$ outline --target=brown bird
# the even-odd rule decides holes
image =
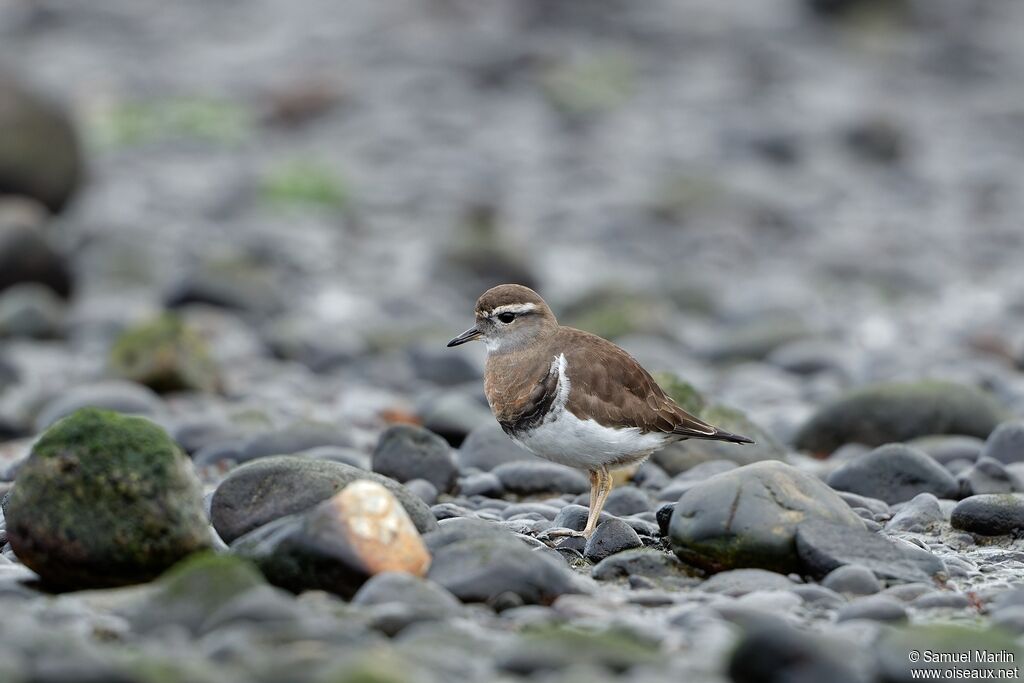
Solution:
[[[548,305],[535,291],[521,285],[505,284],[486,291],[475,304],[476,325],[447,343],[448,348],[481,338],[487,347],[484,383],[486,398],[501,427],[512,439],[539,457],[590,472],[591,489],[588,521],[581,535],[590,538],[613,483],[609,470],[638,463],[668,443],[690,438],[749,443],[753,440],[711,426],[680,408],[633,357],[611,342],[590,333],[560,325]]]

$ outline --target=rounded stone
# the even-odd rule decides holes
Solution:
[[[883,622],[905,622],[907,618],[906,608],[897,600],[887,596],[873,595],[854,599],[840,608],[836,618],[838,622],[860,619]]]
[[[833,570],[822,579],[822,585],[836,592],[855,595],[870,595],[878,592],[883,588],[872,571],[865,567],[857,565],[844,565]]]
[[[159,393],[184,391],[217,392],[221,385],[218,368],[211,355],[207,342],[197,331],[186,325],[182,318],[174,314],[165,314],[156,319],[140,324],[122,332],[115,341],[110,351],[108,361],[110,372],[117,377],[147,386]]]
[[[1006,464],[1024,462],[1024,420],[1015,420],[1002,423],[997,426],[986,441],[982,450],[982,455]]]
[[[188,459],[160,427],[145,419],[85,408],[63,419],[48,430],[34,446],[28,460],[22,465],[5,513],[9,540],[19,558],[47,582],[60,587],[77,587],[123,585],[151,579],[185,556],[210,547],[210,535],[203,509],[201,488]]]
[[[495,468],[493,472],[500,480],[506,492],[524,496],[550,493],[561,494],[565,493],[578,494],[587,492],[590,488],[587,478],[581,471],[555,463],[534,459],[530,461],[506,463]]]
[[[440,492],[445,493],[453,491],[459,474],[450,446],[444,439],[424,428],[412,425],[396,425],[387,429],[381,436],[372,457],[372,467],[373,471],[403,483],[415,479],[423,479],[431,483]]]
[[[853,458],[836,469],[828,476],[827,481],[830,487],[882,500],[890,504],[908,501],[920,493],[931,493],[939,498],[957,498],[960,488],[958,482],[948,471],[924,453],[903,444],[888,444],[875,449],[866,454]]]
[[[1024,494],[1006,493],[1008,494],[987,494],[972,496],[961,501],[952,510],[951,523],[954,528],[981,535],[993,536],[1006,534],[1024,528]]]
[[[0,199],[0,290],[27,283],[35,283],[47,287],[61,297],[68,297],[72,289],[72,279],[70,269],[64,256],[53,247],[44,230],[44,210],[31,201],[7,199]],[[0,186],[0,197],[4,193]],[[4,143],[0,140],[0,149]]]
[[[671,519],[669,533],[672,548],[680,559],[710,571],[755,567],[786,573],[801,570],[801,565],[794,542],[797,525],[808,519],[820,519],[853,529],[863,530],[864,523],[841,498],[820,480],[779,461],[766,461],[745,466],[713,476],[689,490],[679,499]]]
[[[800,430],[795,439],[797,448],[817,453],[830,453],[846,443],[858,443],[870,446],[879,446],[887,443],[907,441],[916,437],[941,434],[954,434],[986,438],[1003,418],[1004,412],[993,398],[972,387],[943,381],[923,381],[914,383],[893,383],[876,385],[856,390],[843,396],[816,412]]]
[[[212,498],[210,515],[212,523],[222,539],[228,544],[247,532],[281,517],[304,511],[330,498],[353,481],[363,479],[379,483],[395,495],[421,533],[437,529],[437,523],[429,508],[417,497],[400,484],[386,477],[338,462],[286,456],[278,456],[259,459],[233,470],[217,488]]]
[[[34,198],[54,213],[62,210],[81,184],[84,173],[84,165],[80,143],[72,122],[64,108],[34,91],[7,73],[0,72],[0,130],[6,131],[0,138],[0,195],[16,195]]]
[[[591,537],[587,541],[583,553],[586,558],[593,562],[598,562],[621,551],[643,547],[643,544],[636,532],[625,522],[616,518],[612,518],[598,525]]]

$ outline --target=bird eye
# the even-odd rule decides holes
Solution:
[[[507,324],[512,322],[515,318],[515,314],[510,312],[504,312],[497,315],[497,319],[501,322]]]

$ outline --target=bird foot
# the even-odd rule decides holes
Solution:
[[[538,534],[537,539],[543,541],[552,541],[559,538],[574,537],[580,537],[585,538],[587,537],[583,532],[567,528],[561,528],[558,527],[554,528],[548,529]]]

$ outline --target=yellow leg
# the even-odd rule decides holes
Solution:
[[[584,537],[589,538],[597,527],[599,518],[607,497],[613,487],[613,480],[611,475],[604,466],[599,469],[591,472],[591,480],[592,484],[590,508],[587,523],[583,533]]]

